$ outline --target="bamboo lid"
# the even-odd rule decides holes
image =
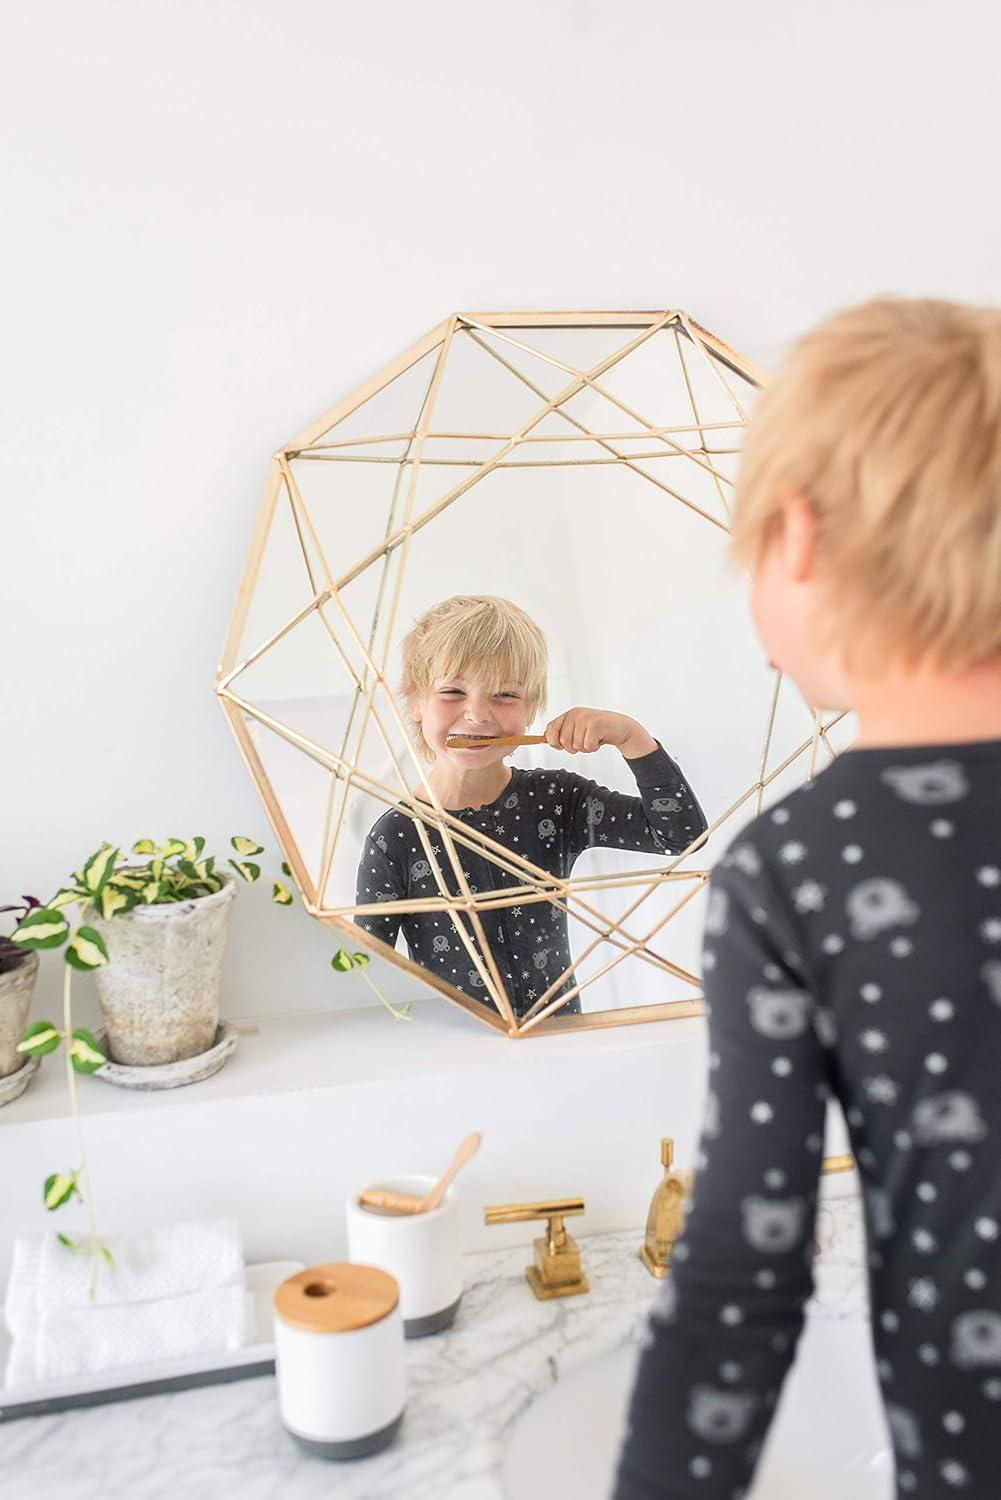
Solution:
[[[273,1293],[274,1314],[286,1325],[318,1333],[340,1333],[364,1328],[380,1321],[395,1309],[399,1300],[399,1285],[389,1273],[371,1266],[348,1263],[327,1263],[304,1269],[282,1282]]]

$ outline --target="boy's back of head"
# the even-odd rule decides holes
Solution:
[[[743,450],[734,520],[733,553],[754,571],[774,534],[786,499],[797,491],[809,501],[817,522],[817,572],[826,623],[852,668],[873,673],[889,662],[930,663],[943,672],[961,671],[1001,655],[1001,310],[928,299],[880,298],[833,315],[798,341],[759,401]]]

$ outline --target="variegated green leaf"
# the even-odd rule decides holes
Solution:
[[[331,966],[336,970],[340,972],[347,972],[354,968],[354,964],[350,954],[342,948],[337,951],[331,959]]]
[[[260,866],[251,862],[241,861],[230,859],[229,863],[246,882],[251,883],[255,882],[260,876],[261,872]]]
[[[142,887],[142,903],[149,905],[155,904],[158,901],[161,890],[161,884],[159,880],[150,880]]]
[[[369,955],[362,951],[355,951],[352,955],[356,967],[362,968],[368,965],[370,961]]]
[[[114,1258],[109,1248],[104,1245],[100,1245],[99,1251],[109,1268],[113,1270],[115,1266]]]
[[[109,884],[121,889],[126,889],[141,892],[143,888],[147,878],[144,872],[136,870],[122,870],[114,874],[109,880]]]
[[[102,966],[108,962],[108,952],[103,936],[90,926],[81,926],[76,932],[66,952],[66,962],[76,969],[91,970]]]
[[[81,887],[67,887],[60,890],[48,903],[48,910],[60,910],[64,907],[88,898],[90,893]]]
[[[163,858],[156,858],[150,861],[149,869],[152,879],[159,881],[163,877],[165,866]]]
[[[76,1177],[76,1173],[55,1173],[46,1178],[43,1190],[43,1200],[46,1210],[54,1210],[66,1203],[73,1195],[79,1195]]]
[[[78,1028],[73,1031],[69,1046],[69,1052],[71,1063],[76,1072],[83,1074],[93,1073],[107,1061],[91,1032],[83,1028]]]
[[[179,855],[184,855],[187,848],[188,840],[173,838],[165,841],[161,846],[161,854],[166,859],[174,858]]]
[[[291,879],[291,871],[288,863],[283,861],[281,864],[281,872]]]
[[[67,1235],[60,1233],[56,1236],[58,1242],[75,1254],[79,1254],[83,1252],[85,1246],[75,1241]]]
[[[234,835],[231,839],[231,845],[241,858],[246,858],[263,852],[263,846],[248,838]]]
[[[275,881],[273,885],[273,903],[285,906],[289,906],[293,904],[293,897],[291,893],[283,883],[279,881]]]
[[[42,1020],[32,1024],[23,1031],[16,1050],[29,1056],[42,1056],[54,1051],[59,1045],[62,1034],[51,1022]]]
[[[198,836],[192,840],[194,852],[192,857],[196,860],[200,859],[204,850],[205,842],[204,837]]]
[[[129,889],[121,889],[115,885],[108,882],[94,898],[96,907],[105,920],[109,920],[119,913],[130,910],[138,903],[139,895],[137,891]]]
[[[83,866],[81,883],[92,896],[100,892],[113,870],[120,851],[114,845],[104,844]]]
[[[40,908],[32,911],[19,925],[10,939],[19,946],[29,950],[50,949],[60,946],[69,934],[69,923],[60,911],[49,908]]]
[[[156,851],[156,843],[152,840],[147,838],[138,840],[133,844],[131,852],[136,855],[153,855]]]

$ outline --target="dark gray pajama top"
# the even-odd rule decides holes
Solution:
[[[707,828],[706,818],[681,770],[658,742],[655,750],[627,762],[637,782],[638,797],[617,792],[563,768],[555,770],[511,768],[511,777],[500,797],[482,807],[450,811],[464,823],[498,841],[554,875],[566,878],[584,848],[605,847],[664,855],[680,853]],[[516,1016],[523,1016],[571,961],[566,914],[547,901],[480,912],[480,919]],[[370,829],[358,869],[356,905],[438,895],[437,883],[410,817],[391,808]],[[354,922],[393,947],[402,928],[412,960],[473,997],[489,1004],[489,995],[447,913],[355,915]],[[505,871],[469,848],[462,853],[464,873],[473,894],[527,883],[523,877]],[[447,853],[436,838],[432,845],[450,893],[457,894],[457,883]],[[579,995],[556,1014],[580,1012]],[[571,975],[552,998],[574,987]],[[474,946],[479,950],[465,916],[459,915]]]
[[[744,829],[712,872],[703,958],[711,1050],[709,1088],[691,1212],[648,1326],[614,1500],[732,1499],[745,1493],[799,1334],[812,1283],[812,1243],[826,1099],[833,1093],[844,1109],[865,1198],[874,1352],[896,1456],[898,1496],[995,1500],[1001,1495],[1001,740],[951,745],[850,751]]]

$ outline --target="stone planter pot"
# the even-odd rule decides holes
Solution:
[[[39,968],[38,952],[26,952],[22,962],[14,968],[0,974],[0,1078],[9,1076],[20,1070],[27,1062],[26,1055],[16,1052],[16,1046],[27,1023],[33,991]]]
[[[159,1065],[197,1056],[211,1048],[216,1040],[222,965],[236,888],[235,877],[223,874],[224,886],[219,892],[175,904],[140,906],[107,922],[90,910],[85,920],[102,934],[108,947],[109,963],[94,971],[106,1030],[107,1050],[113,1062],[141,1066]]]

